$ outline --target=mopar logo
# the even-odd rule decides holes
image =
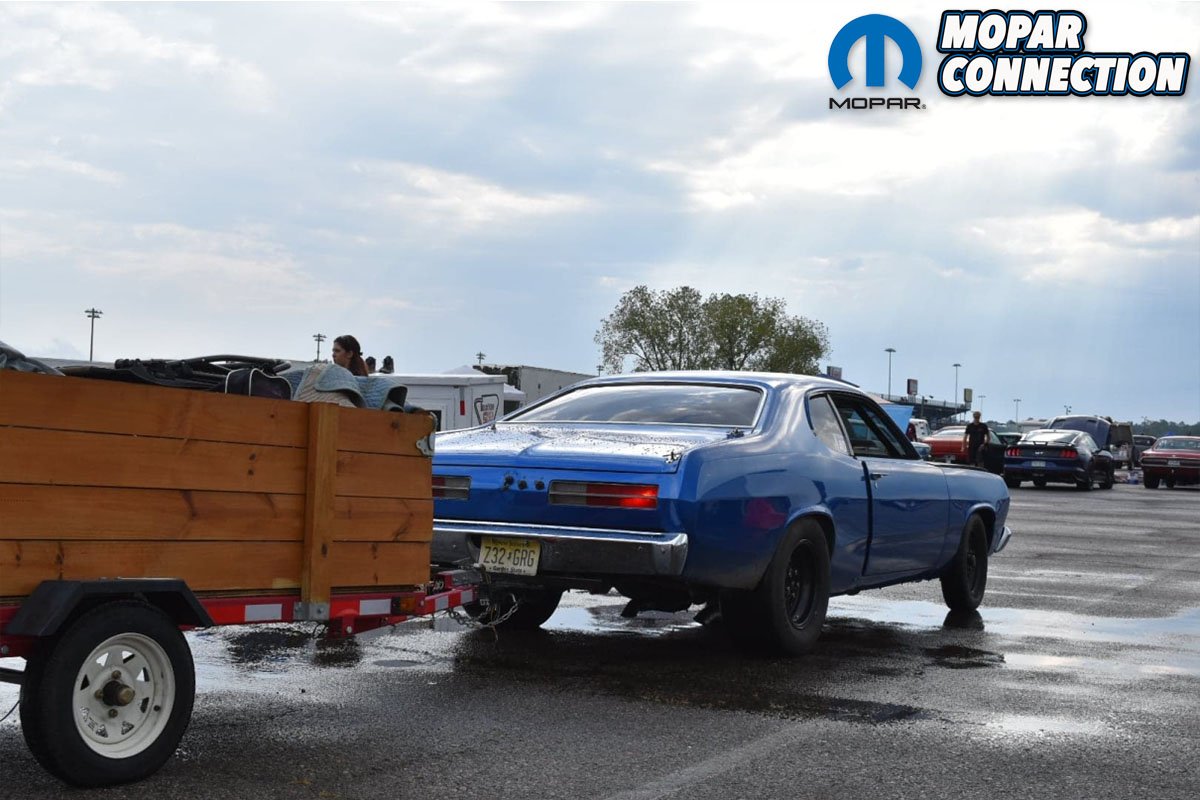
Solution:
[[[909,28],[897,19],[879,14],[861,16],[845,25],[834,38],[829,51],[828,64],[831,78],[839,91],[853,79],[848,66],[850,50],[858,40],[866,38],[866,87],[880,87],[884,85],[885,75],[885,40],[890,39],[897,44],[901,51],[902,63],[899,75],[899,80],[911,89],[915,89],[922,67],[922,56],[919,43]]]

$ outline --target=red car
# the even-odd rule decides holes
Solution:
[[[945,427],[922,439],[931,449],[929,461],[968,464],[968,455],[966,447],[963,442],[964,438],[965,426],[959,425]],[[989,436],[984,455],[985,466],[993,473],[1000,475],[1003,469],[1004,445],[995,432],[989,429]]]
[[[1141,457],[1141,466],[1143,473],[1143,483],[1146,488],[1157,488],[1161,480],[1169,488],[1173,488],[1178,484],[1200,484],[1200,436],[1166,436],[1158,439],[1151,448],[1145,451]]]

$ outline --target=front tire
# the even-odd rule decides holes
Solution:
[[[943,571],[940,580],[943,597],[949,609],[957,612],[972,611],[980,605],[986,589],[988,554],[988,545],[985,525],[979,515],[974,515],[969,520],[963,533],[958,550],[953,559]]]
[[[45,642],[28,663],[20,698],[22,728],[27,744],[37,761],[48,771],[65,782],[82,787],[99,787],[136,781],[155,773],[172,756],[190,721],[195,689],[194,664],[186,641],[176,625],[159,609],[138,601],[111,601],[83,614],[54,639]]]
[[[799,655],[812,651],[819,637],[827,614],[830,584],[830,556],[824,529],[814,520],[799,520],[788,529],[757,588],[751,591],[725,591],[721,599],[722,615],[731,634],[739,644],[751,649],[779,654]]]

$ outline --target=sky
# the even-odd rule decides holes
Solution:
[[[599,360],[594,334],[624,292],[638,285],[782,297],[789,311],[826,324],[832,350],[823,362],[870,391],[887,392],[890,346],[892,394],[915,377],[922,395],[944,400],[970,386],[987,419],[1045,417],[1071,410],[1130,419],[1200,420],[1200,84],[1178,97],[948,97],[937,86],[937,32],[943,5],[927,3],[741,4],[0,4],[0,339],[32,356],[88,358],[90,307],[104,311],[95,324],[95,359],[186,357],[224,352],[311,360],[317,334],[355,334],[368,356],[392,355],[398,372],[440,371],[477,360],[594,373]],[[1087,51],[1200,53],[1200,4],[1082,3]],[[898,83],[899,48],[888,44],[887,86],[865,89],[865,44],[850,51],[851,85],[835,89],[826,63],[833,36],[855,16],[882,12],[898,18],[916,34],[925,62],[915,91]],[[901,112],[829,110],[828,98],[918,95],[926,108]]]

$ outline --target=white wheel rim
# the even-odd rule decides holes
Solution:
[[[176,690],[175,676],[169,657],[157,642],[141,634],[124,633],[109,638],[96,647],[85,660],[76,677],[73,696],[74,720],[81,738],[94,752],[109,758],[126,758],[136,755],[152,745],[164,730],[170,718]],[[124,690],[132,690],[132,698]]]

